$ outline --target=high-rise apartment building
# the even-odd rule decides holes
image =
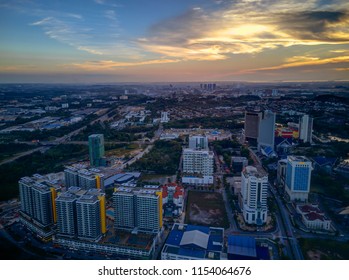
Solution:
[[[90,162],[91,166],[93,166],[97,167],[105,164],[103,159],[105,151],[104,148],[104,135],[102,134],[93,134],[88,137],[89,147],[89,152]]]
[[[304,143],[312,143],[312,139],[313,123],[313,118],[312,118],[308,115],[303,115],[299,123],[299,138],[301,141],[302,139]]]
[[[69,192],[64,192],[59,195],[56,200],[57,223],[57,234],[70,237],[75,237],[77,234],[77,223],[76,216],[77,218],[76,209],[76,203],[78,196],[73,193]]]
[[[86,190],[76,187],[70,187],[67,192],[64,192],[59,195],[56,200],[57,218],[57,231],[59,235],[69,237],[76,237],[88,240],[97,240],[102,234],[106,233],[106,220],[105,199],[105,195],[101,190],[95,189]]]
[[[310,160],[303,156],[287,156],[286,179],[286,184],[285,189],[287,194],[292,201],[297,200],[303,201],[307,201],[310,188],[312,165]]]
[[[95,189],[90,189],[84,195],[80,196],[76,202],[77,224],[77,228],[78,238],[82,239],[91,240],[98,240],[106,231],[106,225],[105,194],[99,190]]]
[[[185,173],[194,174],[198,174],[208,176],[213,176],[214,156],[213,152],[206,150],[204,150],[184,149],[183,152],[183,172]]]
[[[56,222],[55,199],[57,197],[57,193],[60,189],[60,186],[55,184],[51,182],[45,181],[44,177],[36,173],[33,177],[24,177],[19,180],[19,187],[21,206],[21,213],[29,220],[39,227],[44,228],[52,225]]]
[[[241,194],[242,198],[241,201],[244,219],[248,224],[252,224],[261,225],[266,222],[268,213],[267,204],[268,178],[268,176],[262,172],[257,170],[254,166],[248,166],[242,171],[241,186]]]
[[[64,169],[65,181],[65,185],[67,188],[72,187],[79,187],[86,190],[92,188],[100,189],[104,189],[104,176],[99,169],[94,168],[86,169],[83,166],[79,167],[71,166],[66,166],[65,171]]]
[[[208,150],[208,140],[207,136],[189,136],[189,149],[200,150]]]
[[[125,230],[156,233],[160,231],[162,227],[162,191],[160,190],[143,189],[135,188],[127,188],[121,187],[115,189],[113,196],[113,201],[115,212],[115,222],[114,224],[115,228]]]

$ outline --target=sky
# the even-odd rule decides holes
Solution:
[[[28,82],[37,83],[91,83],[148,82],[253,81],[258,82],[305,81],[338,81],[349,80],[349,0],[343,0],[143,0],[72,0],[66,1],[0,0],[0,83]]]

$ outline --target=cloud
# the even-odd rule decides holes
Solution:
[[[349,56],[344,56],[328,58],[306,57],[307,56],[303,57],[297,56],[299,57],[294,57],[287,59],[285,63],[275,66],[258,68],[244,71],[241,71],[241,73],[253,73],[261,71],[265,71],[278,70],[289,68],[292,68],[308,66],[314,67],[315,66],[330,64],[349,63]]]
[[[93,61],[87,61],[83,63],[75,63],[67,65],[63,65],[67,68],[69,68],[74,67],[82,70],[91,71],[100,71],[107,70],[105,71],[113,70],[117,68],[123,67],[140,66],[145,65],[162,64],[179,62],[179,60],[171,59],[158,59],[154,60],[143,61],[131,62],[121,62],[109,60]]]
[[[227,59],[237,54],[256,54],[268,49],[274,49],[282,47],[299,46],[312,46],[328,44],[349,44],[349,15],[348,11],[349,5],[344,1],[332,1],[330,5],[325,1],[307,1],[301,2],[297,1],[271,0],[243,0],[241,1],[213,1],[218,4],[216,9],[191,9],[178,16],[161,21],[151,27],[147,35],[138,40],[139,45],[148,51],[184,60],[218,60]]]

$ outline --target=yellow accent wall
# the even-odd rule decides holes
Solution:
[[[57,197],[57,193],[56,189],[52,187],[51,189],[50,187],[52,202],[52,206],[53,220],[55,224],[57,221],[57,219],[56,204],[55,200]]]
[[[106,232],[106,209],[105,196],[103,195],[99,196],[98,197],[98,198],[100,202],[100,212],[101,226],[101,230],[102,234],[105,234]]]
[[[162,191],[159,191],[155,193],[159,196],[158,204],[159,210],[159,227],[161,228],[163,225],[163,216],[162,209],[163,211],[162,196]]]

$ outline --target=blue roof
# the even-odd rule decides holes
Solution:
[[[228,254],[239,255],[249,257],[253,257],[253,258],[257,256],[256,249],[256,242],[255,238],[247,236],[241,236],[236,235],[232,236],[228,236]]]
[[[292,145],[293,141],[293,139],[291,138],[275,137],[274,141],[274,145],[277,146],[284,142],[286,142],[290,145]]]
[[[183,229],[178,229],[178,225],[175,225],[168,236],[166,241],[166,245],[173,246],[178,248],[178,254],[198,258],[205,258],[206,252],[211,251],[220,252],[222,251],[224,231],[223,229],[206,227],[206,226],[187,225],[183,225]],[[180,245],[185,232],[189,232],[191,231],[199,231],[208,235],[208,239],[207,248],[202,248],[198,246],[194,243],[190,244]]]
[[[337,159],[335,158],[329,158],[321,156],[317,156],[319,157],[313,157],[313,159],[317,164],[321,166],[324,165],[331,164],[329,165],[334,165]]]
[[[265,152],[267,156],[270,156],[273,152],[273,148],[268,146],[266,147],[264,147],[262,148],[264,152]]]

